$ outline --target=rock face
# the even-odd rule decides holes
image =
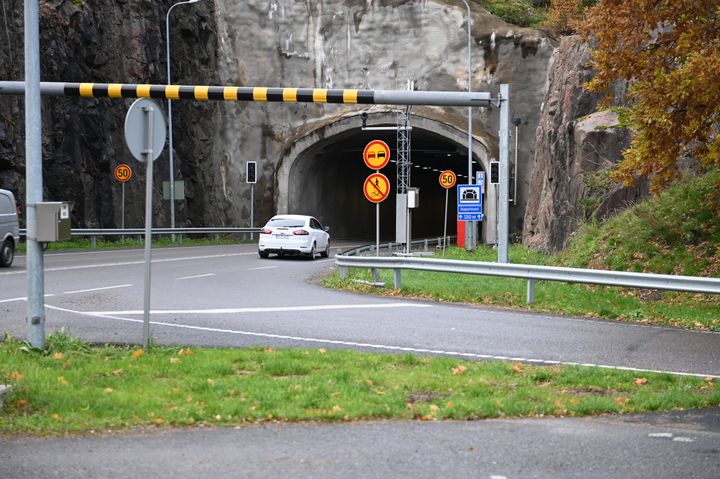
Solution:
[[[522,240],[524,245],[545,252],[558,251],[581,222],[594,215],[604,217],[647,194],[647,187],[626,188],[614,183],[608,176],[609,168],[622,159],[622,151],[629,146],[630,135],[628,130],[619,126],[617,114],[609,111],[595,113],[600,97],[583,89],[582,85],[591,79],[594,73],[589,69],[587,47],[576,37],[564,37],[555,56],[548,89],[536,135],[536,152],[530,180],[530,193],[524,219]],[[619,85],[616,101],[622,102],[622,85]]]
[[[205,0],[173,9],[171,24],[173,84],[273,86],[402,90],[411,78],[421,90],[465,91],[468,86],[465,5],[445,0],[309,0],[305,2],[272,0]],[[352,106],[319,104],[204,103],[181,101],[173,104],[176,179],[185,180],[186,200],[176,202],[177,225],[193,226],[249,225],[250,187],[244,181],[245,161],[258,161],[260,175],[255,190],[255,218],[263,220],[275,212],[292,208],[293,187],[301,171],[327,176],[328,168],[296,166],[307,159],[311,139],[339,141],[358,125],[362,109]],[[43,0],[41,4],[42,80],[165,84],[165,14],[174,1],[132,0]],[[123,134],[124,115],[132,100],[43,98],[43,144],[45,199],[74,201],[73,226],[119,227],[120,223],[120,185],[112,177],[113,167],[122,162],[133,166],[138,181],[126,184],[126,226],[142,226],[144,170],[126,151]],[[520,118],[518,150],[519,163],[518,206],[511,209],[511,231],[520,232],[528,190],[529,162],[534,153],[534,133],[547,87],[547,73],[555,45],[539,31],[511,26],[472,3],[472,90],[497,93],[499,83],[511,83],[511,116]],[[24,129],[22,97],[0,97],[0,186],[12,189],[24,203]],[[0,79],[23,79],[23,0],[4,0],[2,24],[9,26],[0,46]],[[467,108],[417,108],[412,109],[413,120],[462,150],[467,124]],[[485,108],[473,113],[474,158],[482,166],[497,155],[498,108]],[[162,183],[169,177],[166,151],[155,161],[155,225],[168,225],[168,203],[161,200]],[[376,106],[365,110],[379,118],[392,117],[399,108]],[[300,177],[300,184],[314,184]]]

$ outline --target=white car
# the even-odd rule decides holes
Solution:
[[[266,258],[272,253],[282,256],[287,255],[307,255],[312,261],[318,252],[322,257],[329,257],[330,242],[329,227],[323,227],[317,219],[311,216],[299,215],[276,215],[270,219],[260,232],[258,250],[260,258]]]
[[[7,190],[0,189],[0,267],[9,267],[12,265],[15,251],[19,243],[19,239],[18,211],[13,193]]]

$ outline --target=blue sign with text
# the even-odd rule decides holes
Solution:
[[[475,185],[457,185],[457,205],[458,221],[482,221],[483,216],[482,209],[482,186],[477,184]]]

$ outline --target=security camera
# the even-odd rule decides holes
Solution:
[[[362,128],[366,128],[366,124],[368,117],[368,116],[367,112],[362,112],[361,114]]]

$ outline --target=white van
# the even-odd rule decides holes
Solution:
[[[11,266],[14,258],[15,251],[19,241],[19,228],[16,202],[13,193],[7,190],[0,189],[0,267],[7,267]]]

